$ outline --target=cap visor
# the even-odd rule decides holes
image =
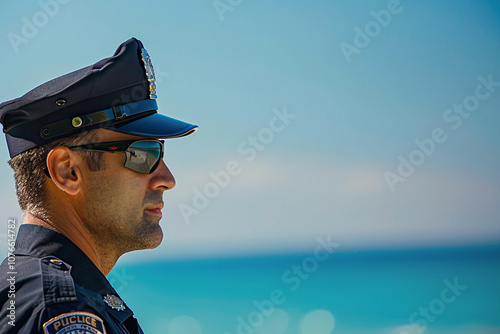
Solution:
[[[108,127],[106,129],[133,135],[160,138],[172,138],[185,136],[195,132],[198,128],[198,126],[175,119],[161,114],[156,113],[154,114],[137,120],[122,126]]]

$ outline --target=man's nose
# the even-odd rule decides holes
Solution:
[[[152,174],[150,185],[151,189],[155,191],[158,190],[168,190],[174,188],[176,183],[174,177],[166,165],[162,158],[157,168]]]

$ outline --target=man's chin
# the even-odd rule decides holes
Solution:
[[[154,249],[158,247],[161,243],[163,239],[163,232],[161,226],[157,223],[149,223],[148,226],[137,233],[137,244],[139,248],[136,250],[145,249]]]
[[[158,246],[162,243],[163,237],[163,233],[161,233],[161,234],[157,239],[152,241],[149,246],[151,246],[147,249],[154,249],[158,247],[160,247]]]

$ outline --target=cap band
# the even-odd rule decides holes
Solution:
[[[76,128],[81,128],[112,120],[118,120],[128,116],[137,115],[158,109],[156,100],[148,99],[114,107],[103,110],[58,121],[47,125],[42,128],[39,135],[44,139],[48,139],[72,132]]]

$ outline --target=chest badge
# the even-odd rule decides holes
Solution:
[[[104,302],[111,308],[118,311],[124,311],[126,308],[122,300],[114,295],[111,295],[107,294],[103,299]]]

